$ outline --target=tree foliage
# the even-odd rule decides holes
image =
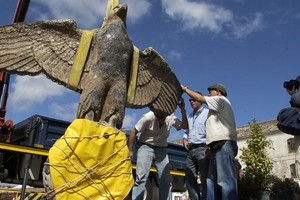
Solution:
[[[268,149],[272,149],[272,141],[266,138],[262,129],[261,125],[257,124],[254,118],[251,125],[250,123],[251,138],[246,141],[246,146],[241,149],[242,153],[240,158],[246,166],[245,169],[245,175],[252,179],[260,188],[260,189],[264,189],[262,184],[265,177],[270,174],[273,167],[273,160],[269,158]]]

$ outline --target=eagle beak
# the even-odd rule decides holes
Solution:
[[[114,8],[113,9],[113,14],[117,16],[124,22],[125,26],[126,26],[127,10],[128,6],[127,8],[127,4],[122,4]]]

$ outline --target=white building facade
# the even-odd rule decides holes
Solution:
[[[300,168],[295,166],[296,154],[296,145],[299,144],[298,140],[300,140],[300,136],[295,136],[284,133],[277,128],[277,120],[273,120],[269,121],[258,123],[262,128],[265,136],[273,142],[273,149],[268,150],[269,156],[274,162],[273,169],[273,173],[279,177],[296,178],[297,176],[296,168]],[[240,149],[246,145],[246,141],[251,138],[250,125],[237,128],[238,137],[237,141],[239,149],[238,156],[237,156],[243,167],[243,164],[239,158],[242,153]],[[294,141],[296,137],[297,141]],[[296,160],[300,161],[300,158]],[[299,178],[300,173],[298,173]]]

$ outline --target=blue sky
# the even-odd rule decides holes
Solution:
[[[207,86],[217,82],[224,84],[226,88],[235,113],[237,127],[247,125],[254,117],[259,122],[275,119],[280,109],[289,106],[289,97],[281,85],[284,81],[296,78],[300,73],[300,25],[300,0],[294,0],[175,0],[120,0],[121,3],[128,3],[127,29],[133,44],[141,50],[150,46],[157,50],[168,62],[180,82],[190,88],[207,94]],[[52,82],[42,76],[33,77],[21,76],[12,76],[10,83],[6,119],[11,119],[16,123],[32,115],[37,114],[69,121],[73,120],[75,116],[79,95]],[[92,29],[100,26],[105,15],[106,5],[106,0],[32,0],[25,21],[33,21],[51,19],[74,19],[81,29]],[[11,24],[17,0],[0,0],[0,25]],[[124,120],[124,127],[131,129],[138,120],[149,109],[126,109],[126,116]],[[182,132],[172,129],[169,141],[182,138]],[[187,112],[191,111],[187,95],[185,94]],[[176,111],[176,115],[180,117],[180,112]]]

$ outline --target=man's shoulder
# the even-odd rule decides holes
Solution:
[[[154,116],[154,113],[151,111],[148,112],[142,115],[145,117]]]
[[[138,121],[136,125],[146,124],[147,123],[152,123],[150,122],[154,121],[155,117],[153,112],[149,112],[142,115],[142,116]]]
[[[202,114],[207,114],[209,111],[209,109],[205,107],[202,112],[204,113]]]

